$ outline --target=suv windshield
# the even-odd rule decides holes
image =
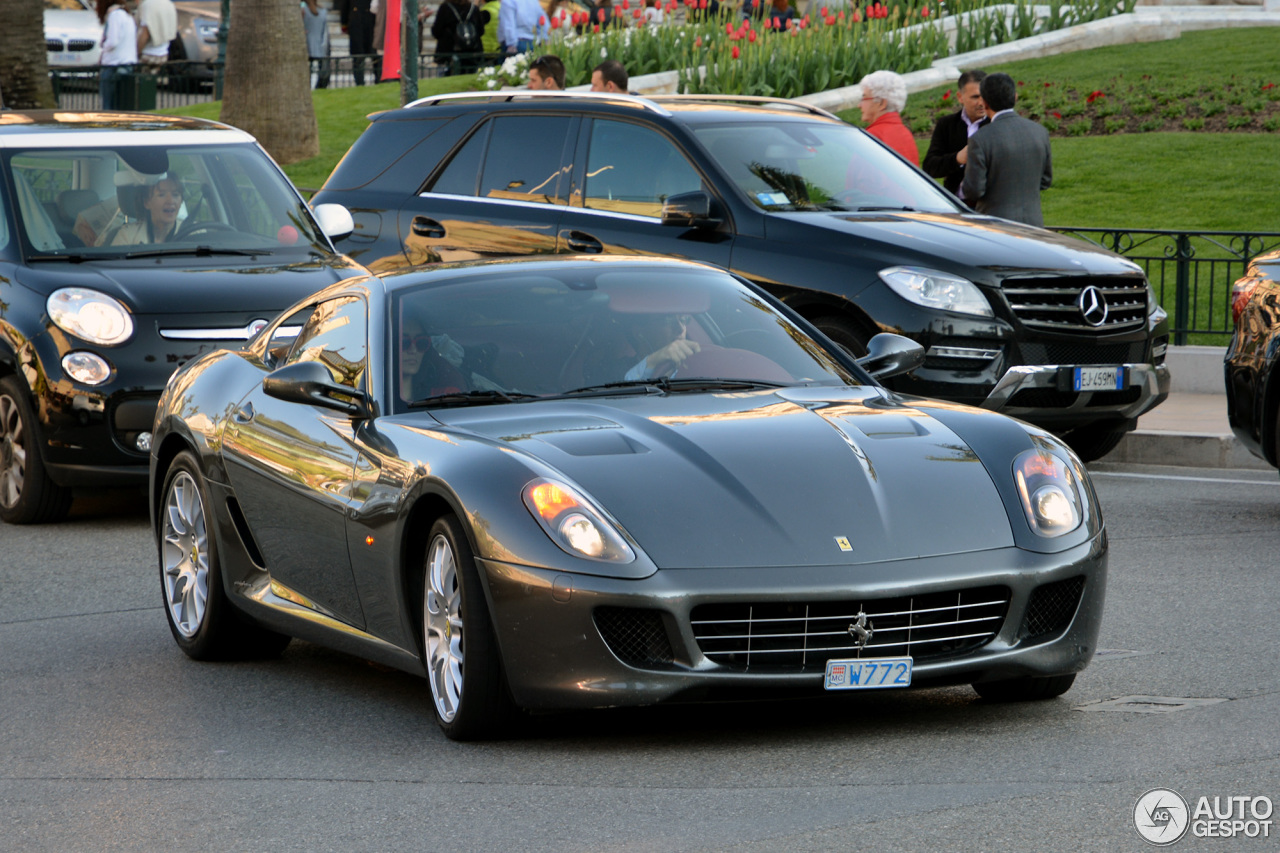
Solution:
[[[810,121],[780,121],[770,125],[759,123],[731,123],[694,126],[694,135],[749,199],[765,210],[863,210],[906,209],[937,213],[955,213],[963,209],[931,180],[866,135],[851,126]]]
[[[4,154],[3,167],[15,190],[19,231],[25,236],[31,259],[44,257],[111,258],[138,254],[228,252],[270,253],[329,248],[298,196],[262,151],[252,144],[217,144],[209,145],[139,146],[15,150]]]
[[[794,385],[854,385],[864,381],[829,355],[823,347],[731,277],[716,271],[660,268],[630,269],[601,264],[599,269],[529,270],[510,266],[508,275],[464,276],[407,290],[397,298],[391,350],[399,406],[480,404],[538,398],[711,391],[740,391]]]

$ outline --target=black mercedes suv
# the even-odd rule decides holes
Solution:
[[[922,368],[887,382],[896,391],[951,400],[1008,413],[1061,434],[1086,461],[1102,456],[1169,392],[1167,319],[1138,265],[1100,248],[1050,231],[977,214],[866,133],[817,108],[779,99],[727,96],[640,97],[510,91],[430,97],[375,116],[313,201],[343,203],[353,214],[356,229],[338,247],[371,270],[480,257],[558,253],[664,255],[715,263],[763,286],[813,323],[835,343],[859,355],[875,332],[891,331],[916,339],[928,352]]]

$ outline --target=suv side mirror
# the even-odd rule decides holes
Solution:
[[[296,362],[272,371],[263,381],[263,390],[267,395],[284,401],[316,406],[345,413],[353,417],[369,418],[372,414],[367,394],[334,381],[328,369],[318,362]]]
[[[704,228],[718,226],[722,220],[713,209],[713,203],[709,194],[700,190],[669,196],[663,203],[661,224],[665,226],[676,226],[688,228]]]
[[[319,205],[313,208],[313,212],[322,231],[332,240],[340,240],[352,234],[355,227],[353,218],[349,210],[341,204],[328,203]]]
[[[871,338],[867,346],[869,354],[857,359],[857,363],[878,380],[908,373],[920,367],[925,362],[925,352],[922,346],[913,340],[896,334],[880,333]]]

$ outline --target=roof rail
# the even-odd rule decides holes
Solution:
[[[787,107],[805,111],[811,114],[839,120],[833,113],[800,101],[778,97],[720,94],[673,94],[657,96],[663,101],[676,100],[754,104]]]
[[[562,98],[593,100],[620,104],[650,111],[669,116],[669,112],[648,98],[624,94],[588,92],[514,90],[506,90],[497,92],[458,92],[424,97],[406,104],[404,108],[413,108],[459,101],[511,102],[521,100],[564,99]]]

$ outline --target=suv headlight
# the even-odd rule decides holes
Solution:
[[[61,329],[83,340],[100,345],[117,345],[129,340],[133,331],[133,322],[129,311],[117,300],[108,295],[86,288],[63,288],[54,292],[48,297],[46,305],[50,318]]]
[[[1079,489],[1080,485],[1066,461],[1050,452],[1041,449],[1024,451],[1016,457],[1013,466],[1014,479],[1028,523],[1034,532],[1049,539],[1074,531],[1083,521],[1083,508]]]
[[[924,307],[993,318],[994,313],[990,305],[976,285],[966,279],[950,274],[930,269],[910,267],[890,267],[880,271],[879,276],[897,293],[908,300]]]
[[[540,477],[528,483],[523,490],[523,499],[527,507],[553,541],[570,555],[598,561],[629,563],[635,559],[634,552],[613,525],[579,493],[565,484]]]

